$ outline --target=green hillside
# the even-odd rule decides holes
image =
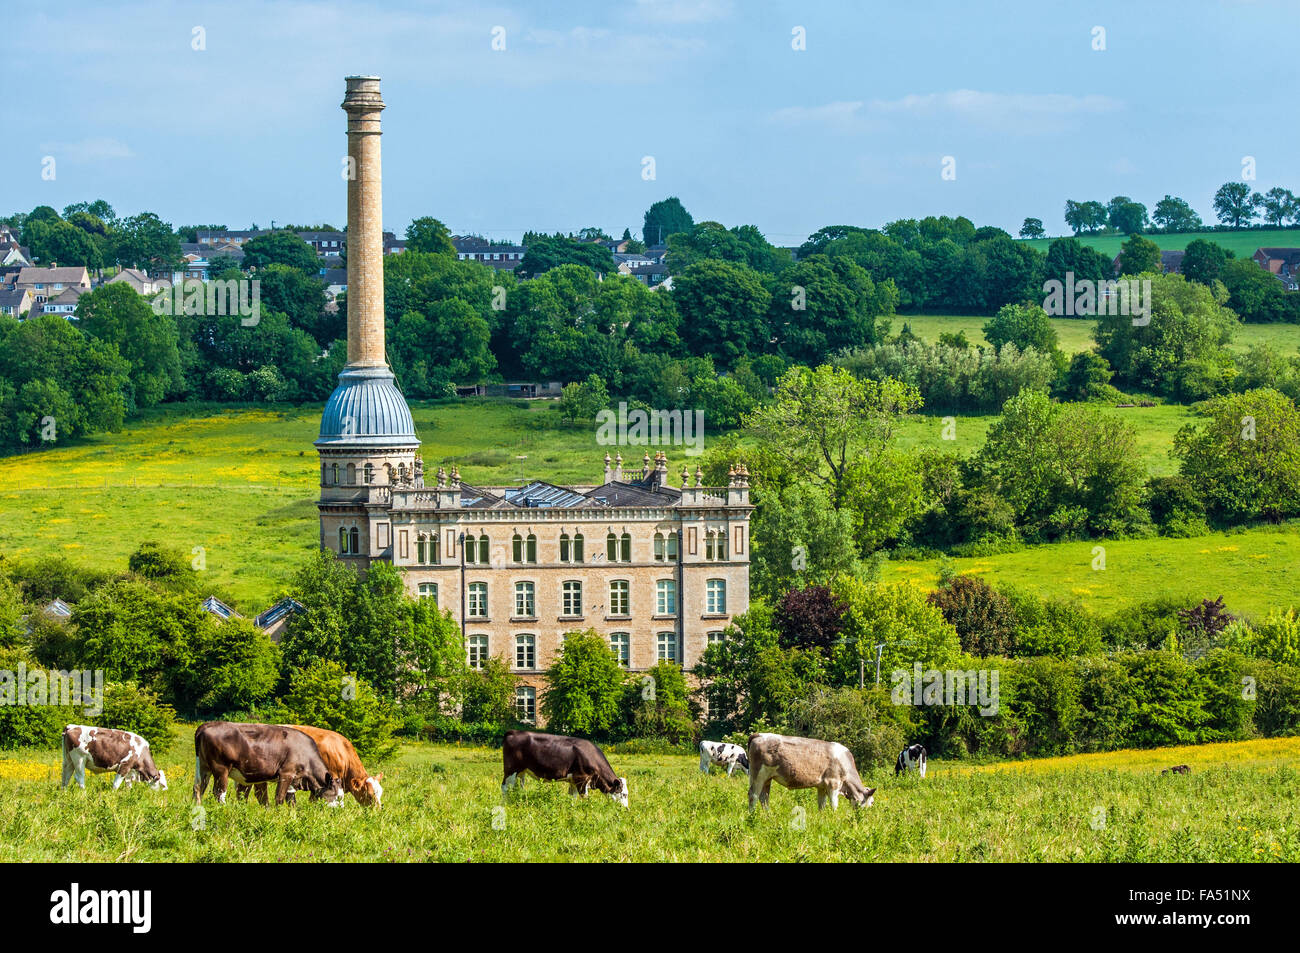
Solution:
[[[1259,247],[1300,247],[1300,228],[1285,228],[1281,229],[1248,229],[1205,232],[1185,232],[1164,234],[1154,233],[1144,235],[1165,250],[1183,250],[1192,240],[1201,239],[1213,242],[1232,251],[1239,258],[1249,258]],[[1118,255],[1121,246],[1128,236],[1119,234],[1101,235],[1085,235],[1076,236],[1083,243],[1109,256]],[[1046,252],[1054,238],[1025,240],[1035,249]]]

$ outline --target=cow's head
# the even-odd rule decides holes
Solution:
[[[626,778],[617,778],[617,784],[612,790],[608,792],[609,796],[620,803],[624,808],[628,807],[628,786]]]
[[[863,788],[852,794],[853,801],[856,808],[871,807],[874,801],[875,788]]]
[[[326,772],[322,783],[309,775],[304,775],[301,779],[304,785],[309,791],[311,800],[325,800],[328,806],[333,807],[341,806],[345,791],[341,780]]]
[[[133,771],[137,778],[143,782],[148,784],[151,789],[164,791],[168,789],[165,774],[157,768],[152,758],[150,750],[146,744],[138,759],[137,766]]]
[[[354,777],[350,782],[351,793],[360,805],[380,807],[384,789],[380,783],[383,773],[373,776],[369,776],[363,779]]]

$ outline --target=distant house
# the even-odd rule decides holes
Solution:
[[[630,274],[632,268],[657,264],[655,260],[643,254],[635,253],[614,253],[613,257],[616,263],[617,272],[625,275]]]
[[[125,283],[132,287],[138,294],[147,295],[154,295],[171,287],[171,282],[166,279],[158,278],[151,278],[142,270],[131,268],[125,268],[108,280],[104,284]]]
[[[617,240],[603,240],[598,243],[609,249],[616,256],[622,253],[626,253],[628,246],[633,239],[619,239]]]
[[[340,254],[345,242],[345,235],[342,231],[326,230],[324,231],[307,231],[297,232],[298,236],[301,238],[315,250],[318,256],[334,255],[336,256]]]
[[[625,273],[629,275],[642,283],[652,287],[662,284],[669,278],[667,267],[661,263],[631,266]]]
[[[1161,250],[1161,272],[1168,274],[1180,274],[1182,262],[1185,252],[1181,250]],[[1121,272],[1121,255],[1116,255],[1112,261],[1113,272],[1118,276]]]
[[[56,297],[69,287],[75,287],[85,291],[91,289],[91,282],[88,270],[83,265],[74,267],[23,267],[19,273],[16,284],[17,289],[30,291],[33,298],[33,304],[41,304],[51,298]]]
[[[201,608],[224,621],[233,618],[241,618],[241,616],[230,607],[214,596],[209,596],[202,601]]]
[[[326,285],[326,293],[331,301],[335,300],[339,295],[347,291],[348,276],[346,268],[329,268],[321,269],[320,276]]]
[[[57,597],[38,611],[40,615],[58,622],[66,622],[71,618],[72,610],[64,601]],[[30,636],[33,632],[34,626],[30,616],[24,616],[22,620],[25,624],[26,634]]]
[[[77,307],[84,290],[74,285],[66,288],[56,296],[42,303],[34,304],[32,314],[54,314],[69,319],[75,319]]]
[[[274,641],[279,642],[284,629],[293,615],[307,611],[304,606],[292,598],[286,597],[275,603],[254,619],[254,624],[268,634]]]
[[[1296,290],[1300,285],[1300,248],[1262,247],[1257,249],[1252,258],[1260,267],[1279,278],[1289,290]]]
[[[0,315],[20,318],[29,312],[33,303],[31,293],[25,289],[10,288],[6,286],[0,286]]]
[[[523,259],[526,249],[524,245],[498,245],[476,236],[452,236],[452,242],[456,249],[458,259],[480,262],[498,269],[513,270]]]

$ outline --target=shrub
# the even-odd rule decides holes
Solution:
[[[390,738],[398,724],[391,704],[379,696],[368,683],[350,674],[340,664],[321,660],[292,672],[287,693],[280,700],[274,720],[281,723],[304,724],[335,731],[349,739],[363,759],[383,760],[393,754],[398,746]]]
[[[479,670],[470,670],[464,677],[463,696],[461,715],[463,722],[469,724],[487,724],[501,726],[503,731],[515,725],[514,697],[518,679],[503,659],[493,656],[488,658]]]
[[[1023,656],[1036,656],[1045,655],[1060,658],[1101,654],[1103,647],[1101,627],[1097,619],[1076,601],[1053,599],[1044,600],[1031,593],[1008,588],[1004,591],[1012,605],[1017,621],[1016,654]]]
[[[162,703],[157,695],[128,681],[105,685],[103,712],[94,719],[97,726],[127,730],[140,735],[148,741],[155,754],[165,751],[171,745],[176,712],[170,706]]]
[[[1188,744],[1196,743],[1198,735],[1207,719],[1201,682],[1193,668],[1177,653],[1166,651],[1149,651],[1116,657],[1127,668],[1137,707],[1136,716],[1130,742],[1139,747]]]
[[[946,620],[955,627],[963,651],[973,656],[1007,655],[1012,653],[1018,621],[1010,601],[982,580],[972,576],[956,576],[949,584],[930,593],[928,597],[930,603],[938,607]]]
[[[644,738],[663,738],[676,745],[691,745],[700,737],[695,717],[690,703],[685,678],[680,667],[670,662],[662,661],[647,672],[629,677],[623,686],[623,708],[625,729],[630,736]]]
[[[1256,702],[1243,688],[1248,669],[1247,659],[1238,653],[1217,648],[1201,659],[1197,666],[1197,672],[1200,677],[1206,720],[1198,739],[1203,742],[1239,740],[1251,737],[1253,733],[1253,716]]]
[[[1300,621],[1294,608],[1290,608],[1284,611],[1277,609],[1271,610],[1264,620],[1256,622],[1253,627],[1253,640],[1254,654],[1274,662],[1289,665],[1300,665]]]
[[[624,673],[605,638],[592,629],[565,633],[561,651],[547,673],[547,688],[542,698],[541,709],[551,730],[559,733],[600,737],[607,736],[618,720],[620,699],[623,693]]]
[[[819,686],[807,697],[796,702],[789,711],[789,731],[793,734],[842,743],[851,751],[860,773],[875,768],[892,766],[902,747],[912,739],[915,729],[910,720],[910,708],[891,704],[888,692],[881,688],[858,689],[854,688],[831,689]]]
[[[1254,725],[1257,732],[1266,737],[1286,736],[1300,734],[1300,667],[1275,663],[1267,660],[1256,659],[1248,662],[1246,672],[1254,681],[1255,694]]]
[[[1075,726],[1075,745],[1078,751],[1089,752],[1114,750],[1128,745],[1137,716],[1137,703],[1127,668],[1114,660],[1107,658],[1082,658],[1073,662],[1078,686],[1078,698],[1080,709]]]

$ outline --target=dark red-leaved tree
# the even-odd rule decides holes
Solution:
[[[844,626],[844,615],[848,607],[825,586],[813,585],[800,589],[793,589],[786,592],[775,609],[774,618],[779,642],[783,647],[814,648],[826,651],[834,644]]]

